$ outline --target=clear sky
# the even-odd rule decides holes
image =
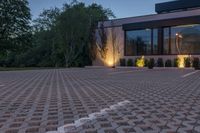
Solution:
[[[155,13],[155,3],[159,3],[169,1],[171,0],[78,0],[87,4],[90,4],[94,2],[102,5],[106,8],[110,8],[114,13],[117,18],[131,17],[134,16],[146,15]],[[31,9],[31,13],[33,18],[37,18],[37,17],[43,9],[47,9],[53,7],[62,7],[63,3],[69,3],[73,0],[28,0]]]

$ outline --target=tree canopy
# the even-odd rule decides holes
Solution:
[[[27,0],[0,0],[0,14],[1,18],[0,25],[0,46],[2,53],[6,53],[0,59],[0,65],[12,66],[35,67],[81,67],[87,65],[91,65],[92,61],[95,57],[96,46],[95,41],[95,31],[99,21],[109,20],[108,19],[114,16],[111,10],[103,8],[101,5],[96,4],[92,4],[87,6],[83,3],[75,0],[69,4],[67,3],[63,5],[63,8],[53,8],[45,10],[41,13],[37,19],[32,21],[32,26],[30,26],[30,11]]]
[[[0,0],[0,64],[1,64],[5,65],[8,58],[10,58],[16,54],[13,53],[22,53],[26,51],[31,45],[31,36],[30,23],[31,17],[30,10],[28,6],[28,1],[26,0]],[[12,59],[9,63],[14,62]]]

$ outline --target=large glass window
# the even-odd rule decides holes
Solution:
[[[170,28],[168,27],[166,28],[164,28],[163,31],[164,35],[163,33],[163,40],[164,46],[163,47],[164,51],[163,49],[164,54],[170,54]]]
[[[169,35],[166,27],[164,30],[164,53],[167,54],[200,54],[200,25],[183,25],[181,26],[172,27],[170,28],[171,32],[171,37],[170,41],[167,41],[167,37],[168,39],[170,34]],[[170,48],[170,52],[169,53],[169,48]],[[165,31],[166,29],[166,33]],[[168,46],[170,45],[170,47]],[[170,44],[171,43],[171,46]]]
[[[125,55],[129,56],[144,55],[149,55],[158,54],[158,51],[164,52],[160,54],[200,54],[200,24],[195,24],[191,25],[184,25],[171,27],[167,27],[163,28],[163,34],[159,36],[160,38],[158,39],[158,29],[146,29],[140,30],[126,31],[126,32]],[[158,40],[159,40],[160,43],[158,44]],[[163,44],[159,44],[162,42],[163,42]]]
[[[157,29],[153,29],[153,51],[152,49],[153,53],[154,54],[158,54],[158,30]]]
[[[126,47],[125,45],[126,50],[124,51],[126,51],[125,55],[129,56],[142,55],[150,55],[151,53],[151,48],[152,48],[151,44],[152,40],[151,41],[152,37],[152,30],[150,29],[147,29],[143,30],[138,30],[130,31],[126,31]]]

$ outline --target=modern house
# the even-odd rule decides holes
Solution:
[[[157,59],[161,57],[163,60],[172,59],[179,57],[195,57],[200,55],[200,0],[176,0],[163,3],[159,3],[155,5],[155,10],[157,14],[142,16],[126,18],[118,19],[111,20],[103,22],[99,22],[99,26],[97,30],[102,29],[102,25],[106,32],[107,40],[106,42],[107,46],[107,54],[105,59],[103,59],[98,49],[98,54],[96,59],[93,64],[96,65],[119,65],[119,58],[130,59],[128,58],[134,59],[140,57],[149,58],[153,58]],[[97,44],[102,45],[100,37],[97,32]]]

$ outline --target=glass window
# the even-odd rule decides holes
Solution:
[[[158,30],[157,29],[153,29],[153,54],[158,54]]]
[[[126,51],[125,55],[129,56],[142,55],[150,55],[151,53],[151,29],[144,29],[146,30],[141,30],[127,31],[126,34],[126,47],[125,45],[126,50],[124,51]]]
[[[199,54],[200,52],[200,25],[185,25],[181,26],[171,27],[171,54]]]
[[[163,49],[164,54],[170,54],[170,45],[169,47],[170,43],[170,28],[168,27],[166,28],[163,29],[164,34],[163,32],[163,36],[164,40],[163,38],[164,47],[163,45],[164,51]]]

